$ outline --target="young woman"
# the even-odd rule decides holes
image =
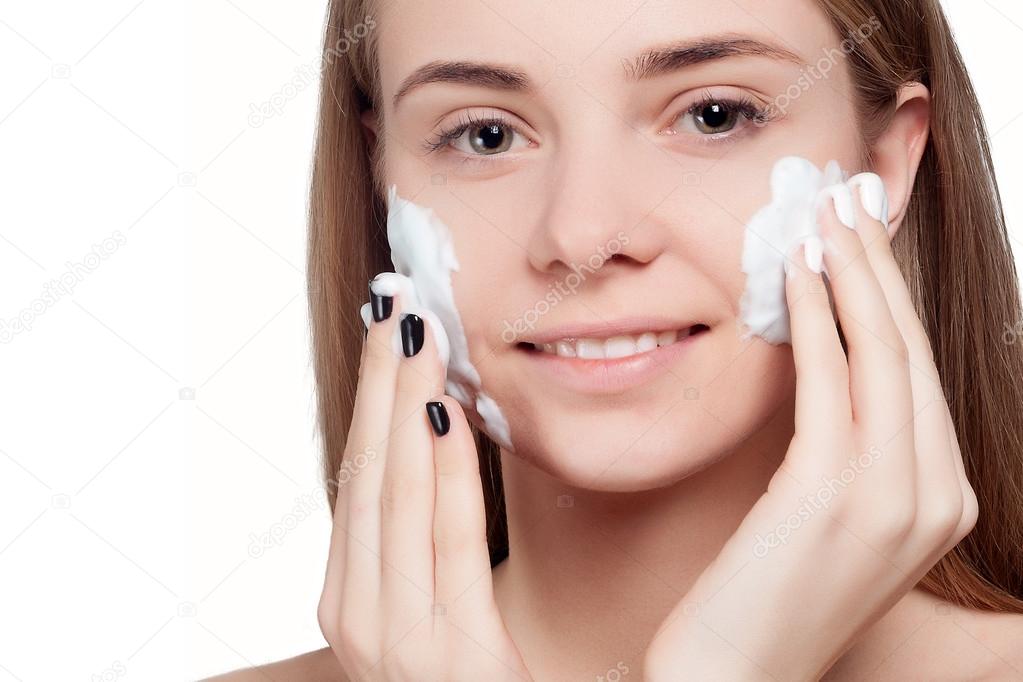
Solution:
[[[937,0],[834,0],[601,2],[333,0],[327,21],[321,106],[312,191],[309,278],[325,472],[334,506],[334,530],[318,617],[329,648],[231,676],[227,679],[510,680],[792,680],[1023,680],[1023,408],[1019,294],[980,107]],[[857,201],[854,230],[842,225],[830,200],[820,210],[827,279],[807,266],[802,249],[789,254],[785,293],[791,324],[791,345],[744,336],[739,325],[744,224],[769,199],[772,164],[789,154],[879,176],[888,195],[888,224]],[[385,226],[388,187],[449,225],[460,266],[451,281],[473,364],[508,423],[511,441],[500,448],[477,411],[446,394],[435,334],[400,298],[375,297],[367,337],[359,314],[369,277],[392,269]],[[627,350],[599,357],[607,339]]]

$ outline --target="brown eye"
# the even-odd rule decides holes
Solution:
[[[506,129],[502,124],[491,123],[468,130],[471,134],[469,141],[470,146],[475,153],[486,155],[499,153],[507,150],[511,145],[514,132]]]
[[[489,115],[481,116],[474,113],[460,115],[460,120],[436,134],[434,138],[424,141],[423,146],[427,153],[450,150],[468,157],[502,156],[507,152],[513,152],[522,147],[528,147],[531,143],[528,135],[514,123],[505,119],[503,115]]]
[[[695,109],[691,112],[698,130],[705,134],[712,134],[726,132],[734,128],[739,114],[725,104],[718,102],[709,102]]]

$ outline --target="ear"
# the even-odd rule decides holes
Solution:
[[[930,109],[930,93],[925,85],[915,82],[903,86],[900,90],[894,115],[887,129],[875,143],[872,149],[873,167],[872,171],[882,178],[888,195],[889,207],[889,231],[893,237],[904,219],[912,192],[917,171],[929,137]]]
[[[362,123],[366,131],[368,142],[371,148],[376,144],[378,133],[378,123],[376,110],[371,108],[363,111],[360,117]]]

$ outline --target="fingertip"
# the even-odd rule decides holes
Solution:
[[[426,410],[433,432],[436,437],[443,437],[450,431],[450,418],[443,400],[431,400],[426,403]]]
[[[784,260],[784,269],[786,277],[786,287],[791,287],[793,283],[805,277],[805,273],[803,269],[807,264],[806,249],[804,243],[799,243],[789,251]]]
[[[470,474],[476,471],[478,464],[474,439],[461,406],[449,395],[438,395],[425,403],[424,408],[433,435],[436,471],[439,476],[447,477],[453,474]]]
[[[827,230],[827,223],[833,220],[851,230],[856,230],[856,211],[852,188],[846,183],[840,183],[823,188],[817,196],[817,217],[822,230]]]
[[[808,239],[803,245],[803,253],[806,264],[811,273],[820,275],[823,271],[824,267],[823,256],[824,258],[824,249],[823,242],[820,237],[814,236]]]
[[[441,393],[432,398],[428,403],[438,403],[443,409],[448,421],[448,428],[445,435],[459,428],[464,424],[468,431],[468,418],[462,406],[457,399],[452,396],[445,393]],[[438,410],[441,408],[433,408]]]
[[[883,179],[878,174],[871,172],[863,172],[852,177],[847,183],[854,188],[856,198],[864,212],[871,219],[880,223],[887,233],[889,225],[889,203]]]

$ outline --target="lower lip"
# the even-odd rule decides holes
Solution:
[[[545,377],[551,377],[565,386],[580,393],[607,394],[622,392],[641,385],[655,378],[669,373],[674,363],[709,331],[705,329],[667,346],[660,346],[650,351],[630,356],[611,359],[583,359],[576,357],[566,357],[542,351],[521,350]]]

